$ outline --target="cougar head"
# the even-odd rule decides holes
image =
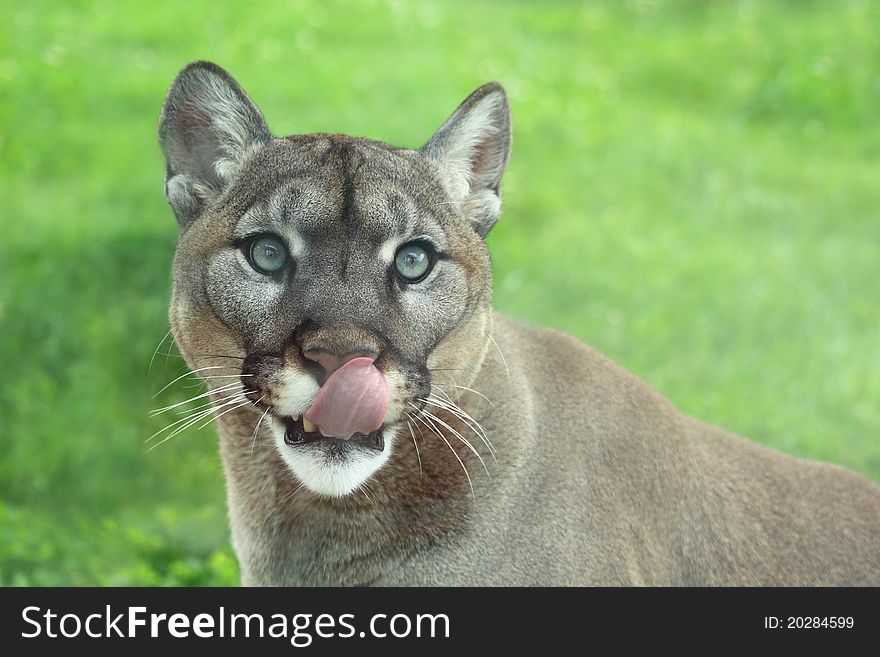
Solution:
[[[170,316],[174,337],[188,365],[220,396],[230,379],[211,376],[231,367],[226,377],[240,377],[241,394],[258,407],[284,463],[308,489],[326,496],[347,496],[387,463],[412,411],[422,406],[433,384],[468,385],[478,371],[487,349],[491,319],[491,266],[483,239],[500,215],[499,182],[509,157],[511,134],[508,102],[502,86],[487,83],[469,96],[420,150],[397,148],[378,141],[332,134],[273,137],[259,109],[226,71],[208,62],[187,65],[171,85],[160,114],[159,139],[166,161],[165,195],[180,224]]]

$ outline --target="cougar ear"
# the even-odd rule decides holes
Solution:
[[[510,155],[512,136],[510,110],[506,93],[500,84],[494,82],[483,85],[466,98],[421,150],[424,155],[437,162],[451,195],[462,202],[463,210],[479,234],[485,237],[499,217],[501,204],[499,185]]]
[[[190,64],[181,71],[171,85],[162,108],[158,129],[160,145],[166,160],[165,195],[181,226],[185,226],[199,216],[209,202],[224,190],[247,154],[271,141],[271,135],[260,111],[236,82],[225,70],[212,63],[200,61]]]

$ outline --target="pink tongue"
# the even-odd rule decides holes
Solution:
[[[369,434],[379,428],[384,420],[389,402],[389,393],[387,384],[383,375],[373,364],[372,358],[360,357],[349,361],[331,375],[320,390],[317,397],[305,414],[307,419],[320,427],[325,435],[346,439],[355,433]]]

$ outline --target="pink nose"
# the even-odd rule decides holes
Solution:
[[[319,364],[324,370],[328,377],[350,360],[360,357],[364,357],[368,358],[372,361],[376,359],[379,353],[365,350],[347,353],[340,355],[328,350],[320,348],[310,348],[303,352],[304,357]]]

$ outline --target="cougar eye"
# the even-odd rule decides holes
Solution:
[[[430,246],[424,243],[413,242],[404,245],[398,249],[395,258],[395,268],[399,276],[406,282],[415,283],[424,279],[432,269],[434,262],[434,253]]]
[[[283,242],[279,237],[272,235],[262,235],[251,240],[245,249],[245,254],[252,267],[257,271],[264,274],[271,274],[277,272],[284,267],[288,259],[287,250]]]

